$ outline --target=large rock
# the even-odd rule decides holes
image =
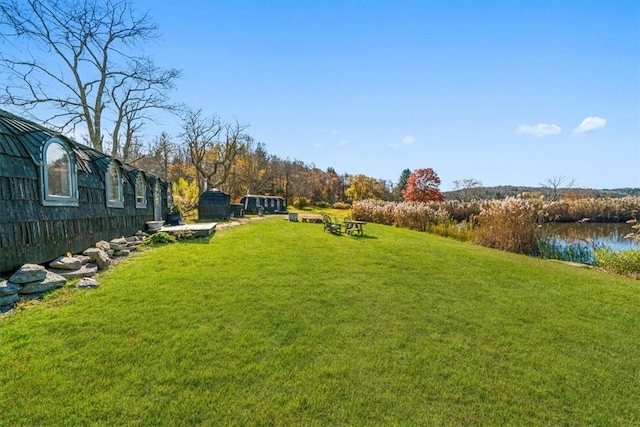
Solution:
[[[49,271],[53,273],[57,274],[67,279],[79,278],[86,277],[90,277],[96,275],[98,271],[98,265],[91,263],[81,266],[81,268],[72,271],[68,270],[54,269],[50,268]]]
[[[117,252],[127,248],[128,244],[127,240],[124,238],[116,238],[118,239],[114,239],[109,242],[110,248],[111,249]]]
[[[82,266],[82,261],[74,257],[63,256],[56,259],[49,264],[52,269],[65,270],[79,270]]]
[[[0,297],[0,307],[4,306],[11,305],[20,300],[20,296],[17,294],[11,294],[13,295],[1,296]]]
[[[121,249],[123,250],[115,250],[113,256],[116,257],[122,257],[130,255],[130,250],[126,249]]]
[[[93,263],[97,265],[99,270],[105,270],[109,268],[110,262],[109,257],[106,252],[101,249],[97,248],[87,248],[83,253],[83,255],[90,257]]]
[[[77,254],[73,257],[79,259],[83,265],[86,264],[91,261],[91,258],[87,256],[81,254]]]
[[[0,297],[4,297],[18,293],[22,288],[23,287],[18,284],[17,284],[4,280],[0,279]]]
[[[14,283],[21,284],[33,282],[37,282],[41,281],[45,279],[47,275],[47,271],[43,266],[36,264],[25,264],[15,273],[11,277],[9,281]]]
[[[45,279],[37,282],[33,282],[25,284],[19,293],[22,295],[27,294],[41,293],[49,291],[55,288],[63,287],[67,280],[63,277],[54,273],[47,271]]]
[[[106,252],[110,250],[110,244],[106,241],[102,240],[98,242],[97,241],[96,246],[97,248],[101,249]]]
[[[76,286],[77,289],[88,289],[95,288],[99,287],[100,284],[95,279],[91,278],[84,278],[80,280]]]

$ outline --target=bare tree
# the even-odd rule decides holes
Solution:
[[[104,151],[104,123],[111,123],[111,153],[124,155],[120,142],[121,130],[124,126],[124,139],[131,144],[134,135],[144,124],[150,110],[172,108],[168,103],[166,94],[173,86],[180,73],[177,69],[166,70],[157,68],[151,58],[138,55],[142,44],[157,37],[157,28],[146,14],[137,17],[129,0],[0,0],[0,28],[6,39],[16,41],[15,54],[11,56],[10,49],[2,49],[0,56],[0,76],[3,84],[0,101],[30,111],[42,105],[50,115],[46,121],[62,131],[75,130],[78,125],[86,125],[89,143],[97,150]]]
[[[219,187],[227,181],[237,156],[245,150],[250,137],[243,133],[248,127],[237,122],[231,123],[223,123],[217,116],[205,117],[201,110],[196,111],[187,111],[183,119],[183,130],[182,137],[190,159],[198,174],[200,188],[204,190]]]
[[[564,176],[556,176],[546,180],[545,182],[540,184],[546,191],[546,195],[550,201],[556,201],[560,199],[563,192],[572,188],[575,183],[575,178],[568,179]]]
[[[482,182],[478,180],[471,178],[464,178],[466,179],[457,180],[453,181],[454,189],[457,193],[459,200],[463,202],[470,201],[474,199],[478,199],[483,197],[484,193],[482,189]]]
[[[171,156],[174,154],[175,148],[174,144],[170,141],[169,135],[165,132],[162,133],[154,139],[149,148],[149,154],[158,164],[158,175],[168,181],[169,164],[171,160]]]

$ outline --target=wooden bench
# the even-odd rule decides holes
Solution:
[[[300,213],[299,218],[301,222],[314,223],[320,223],[323,221],[323,217],[321,215],[311,214],[301,214]]]

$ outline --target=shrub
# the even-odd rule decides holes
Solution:
[[[330,203],[324,201],[320,201],[315,203],[315,206],[321,209],[327,209],[331,207]]]
[[[177,239],[173,236],[168,233],[164,232],[156,232],[150,236],[146,239],[146,243],[150,244],[171,243],[175,243]]]
[[[305,197],[299,197],[295,199],[294,198],[293,206],[297,209],[304,209],[310,206],[310,204],[311,204],[309,199]]]
[[[173,215],[178,215],[182,216],[183,214],[183,212],[179,204],[175,203],[171,209],[170,213]]]
[[[595,261],[597,265],[605,270],[618,274],[623,274],[628,275],[637,279],[640,279],[640,250],[631,250],[615,251],[607,247],[596,248],[594,252]]]
[[[349,203],[343,202],[336,202],[331,206],[333,207],[331,208],[344,210],[351,209],[351,205]]]
[[[195,179],[190,182],[181,177],[176,181],[171,184],[172,193],[174,204],[180,208],[181,214],[185,214],[190,211],[194,210],[197,206],[200,192]]]

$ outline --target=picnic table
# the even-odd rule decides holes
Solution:
[[[345,232],[348,234],[358,234],[363,235],[363,227],[366,223],[365,221],[361,221],[348,219],[343,220],[343,224],[345,228]]]

